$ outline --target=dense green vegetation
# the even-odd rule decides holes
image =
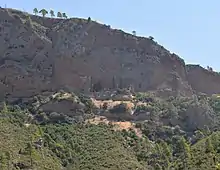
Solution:
[[[73,95],[65,98],[64,92],[58,93],[52,97],[35,97],[27,102],[17,101],[12,105],[7,106],[4,102],[0,114],[0,169],[46,169],[61,170],[59,169],[73,170],[120,169],[118,170],[137,169],[156,169],[160,170],[173,169],[193,169],[204,170],[208,169],[213,170],[220,168],[220,132],[218,131],[219,123],[220,100],[217,96],[207,97],[202,95],[191,98],[178,98],[160,99],[149,94],[137,94],[135,101],[147,102],[148,104],[144,106],[138,106],[135,112],[152,112],[148,120],[136,122],[136,127],[142,131],[142,137],[138,136],[134,130],[129,130],[115,131],[112,124],[107,125],[103,123],[97,125],[85,123],[86,117],[93,117],[97,110],[94,107],[89,98],[82,95],[77,96]],[[70,117],[61,113],[52,114],[45,112],[40,106],[55,100],[61,101],[66,100],[77,103],[84,106],[82,111],[85,119],[79,120],[74,117]],[[206,118],[207,125],[203,126],[203,116]],[[188,114],[196,114],[196,118],[192,117],[188,118]],[[195,121],[196,125],[191,124],[191,120]],[[203,115],[197,116],[197,112]],[[193,107],[193,111],[188,109]],[[74,118],[74,122],[69,120]],[[76,114],[79,111],[75,110]]]
[[[68,169],[75,169],[73,170],[82,169],[88,170],[105,169],[144,169],[142,165],[137,160],[132,150],[125,147],[123,136],[118,132],[112,131],[111,127],[105,125],[77,124],[73,125],[67,124],[49,124],[47,125],[25,124],[28,120],[28,113],[19,109],[19,108],[4,107],[0,115],[1,116],[0,123],[0,151],[1,155],[0,160],[0,166],[2,170],[7,169],[16,169],[16,166],[21,169],[36,168],[43,169],[60,170],[62,166]],[[34,143],[41,138],[43,139],[43,144],[41,148],[35,148]]]

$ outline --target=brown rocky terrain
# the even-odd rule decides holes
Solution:
[[[16,98],[33,96],[44,91],[50,91],[65,88],[71,90],[83,91],[86,93],[90,91],[98,91],[106,89],[110,89],[132,87],[136,92],[155,91],[162,96],[182,94],[187,96],[199,92],[210,94],[216,93],[220,93],[220,75],[210,72],[203,68],[198,66],[187,66],[182,59],[175,54],[174,55],[151,39],[131,35],[120,30],[112,29],[109,26],[100,24],[96,22],[83,19],[78,19],[74,18],[68,19],[43,18],[12,9],[6,9],[0,8],[0,95],[2,100],[6,96],[14,97]]]
[[[186,66],[187,70],[187,77],[188,81],[191,86],[196,92],[201,92],[210,95],[212,94],[219,93],[220,87],[220,75],[219,73],[210,71],[205,69],[198,65],[188,65]]]

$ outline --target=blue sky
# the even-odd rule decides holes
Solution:
[[[94,20],[110,25],[111,27],[121,29],[127,32],[137,31],[137,35],[146,36],[153,36],[157,42],[172,52],[176,53],[188,63],[199,64],[205,67],[208,65],[212,67],[215,71],[220,71],[220,58],[219,53],[220,47],[219,43],[220,35],[220,0],[186,0],[182,1],[178,0],[138,0],[134,1],[128,0],[113,0],[109,1],[99,0],[67,0],[63,1],[59,0],[39,0],[35,1],[25,0],[1,0],[0,4],[3,8],[5,4],[10,8],[15,8],[31,12],[35,6],[39,9],[43,8],[48,9],[52,9],[56,11],[66,12],[69,17],[83,17],[88,18],[89,16]]]

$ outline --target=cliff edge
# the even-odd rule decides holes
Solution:
[[[220,93],[220,88],[218,81],[214,80],[220,80],[220,75],[209,76],[203,68],[197,69],[186,66],[183,60],[175,54],[172,54],[166,49],[149,38],[139,37],[126,33],[120,30],[112,29],[108,26],[89,20],[74,18],[67,19],[45,18],[33,15],[12,9],[6,9],[0,8],[0,95],[2,99],[6,96],[19,97],[28,97],[46,91],[65,88],[72,90],[82,91],[86,93],[108,89],[123,88],[132,87],[136,92],[154,91],[161,95],[185,95],[183,96],[191,95],[196,92],[204,92],[209,94],[216,93]],[[206,80],[207,75],[210,81],[200,82],[198,79],[202,81]]]

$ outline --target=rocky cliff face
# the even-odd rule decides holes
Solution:
[[[198,65],[187,65],[187,75],[188,81],[193,89],[197,92],[201,92],[209,95],[217,93],[219,94],[220,92],[220,74],[215,72],[209,71],[205,69]]]
[[[112,29],[108,26],[82,19],[62,19],[44,18],[27,14],[16,10],[0,8],[0,93],[2,98],[8,95],[15,97],[27,97],[45,91],[53,89],[68,88],[72,90],[78,90],[88,92],[92,90],[97,91],[105,89],[113,89],[117,87],[133,87],[135,91],[156,91],[161,95],[174,95],[178,94],[185,95],[191,95],[193,90],[210,93],[215,93],[220,92],[220,88],[217,81],[212,81],[212,77],[208,76],[210,81],[203,82],[205,85],[196,80],[205,80],[204,70],[200,71],[193,69],[186,70],[186,66],[183,60],[176,55],[171,53],[155,42],[147,38],[137,37],[119,30]]]

